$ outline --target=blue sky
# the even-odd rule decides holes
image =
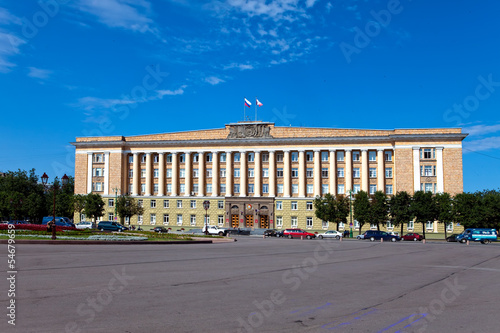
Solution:
[[[39,175],[46,171],[51,177],[74,173],[74,149],[69,143],[81,136],[110,135],[136,135],[223,127],[227,123],[243,120],[243,96],[254,102],[256,96],[264,105],[258,111],[258,120],[273,121],[278,126],[291,126],[377,129],[462,127],[469,136],[464,141],[464,191],[500,188],[500,23],[500,5],[499,1],[429,0],[374,1],[336,0],[223,0],[201,1],[172,0],[70,0],[14,1],[0,0],[0,125],[0,171],[35,168]],[[255,116],[253,107],[245,114],[253,120]]]

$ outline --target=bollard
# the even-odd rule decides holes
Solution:
[[[383,242],[383,238],[381,238],[381,244]]]
[[[263,239],[267,238],[266,237],[264,233],[263,235]]]
[[[343,241],[343,237],[340,237],[340,241],[342,242]]]
[[[424,244],[426,243],[426,239],[424,238],[422,241],[423,245]]]
[[[302,241],[304,239],[302,235],[301,238]]]
[[[469,245],[469,241],[468,239],[466,244]]]

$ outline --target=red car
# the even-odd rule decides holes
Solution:
[[[402,240],[409,241],[420,241],[424,239],[425,238],[421,235],[417,233],[409,233],[401,237]]]
[[[283,237],[293,238],[297,238],[304,237],[308,239],[311,239],[316,237],[317,236],[313,233],[308,232],[301,229],[286,229],[283,233]]]

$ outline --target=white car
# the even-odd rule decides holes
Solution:
[[[359,234],[356,238],[359,239],[357,240],[364,239],[364,235],[365,237],[364,233],[363,234]]]
[[[75,225],[76,228],[79,229],[94,229],[95,227],[95,223],[87,221],[83,221]]]
[[[334,238],[339,239],[344,236],[343,235],[341,232],[333,230],[329,230],[322,234],[318,234],[317,236],[319,239],[328,238]]]

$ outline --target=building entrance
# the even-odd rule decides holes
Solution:
[[[234,228],[238,228],[239,226],[239,216],[238,214],[235,214],[231,215],[231,227]]]
[[[267,229],[269,229],[269,220],[267,215],[261,215],[260,218],[260,228]]]
[[[246,223],[246,227],[249,228],[253,228],[254,226],[253,215],[246,215],[245,217]]]

